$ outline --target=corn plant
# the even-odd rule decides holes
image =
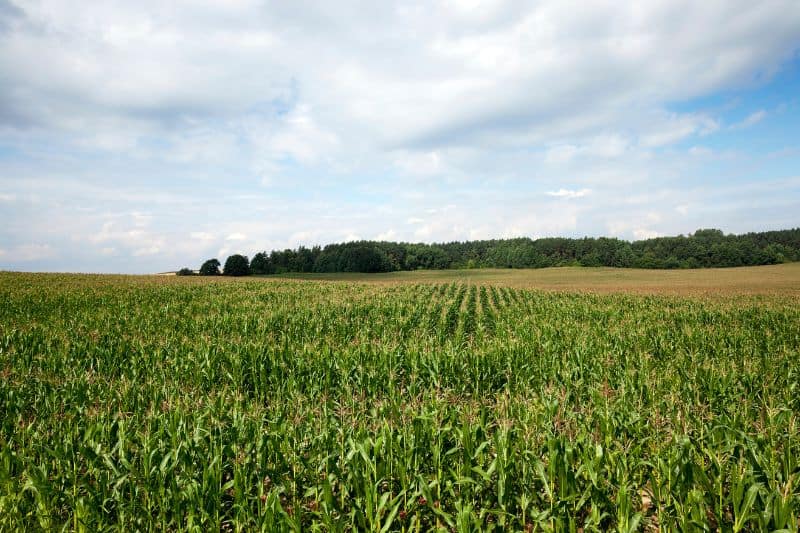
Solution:
[[[797,531],[800,506],[800,307],[795,296],[701,297],[611,294],[552,293],[461,283],[377,285],[336,282],[0,273],[0,530],[364,531]]]

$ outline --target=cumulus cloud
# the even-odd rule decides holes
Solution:
[[[638,228],[633,230],[633,235],[636,240],[644,240],[659,237],[664,235],[660,232],[649,229],[642,228]]]
[[[244,134],[273,153],[311,162],[339,144],[341,138],[397,146],[437,146],[503,137],[510,131],[518,140],[541,131],[585,133],[599,117],[636,125],[630,109],[656,112],[663,101],[694,97],[715,89],[748,82],[758,72],[774,70],[792,54],[796,41],[800,10],[791,0],[766,5],[653,1],[644,6],[574,4],[554,1],[525,6],[510,2],[464,11],[459,3],[444,1],[427,5],[381,4],[366,10],[345,1],[335,10],[319,5],[312,9],[275,4],[266,9],[254,2],[197,5],[188,18],[179,4],[110,2],[92,6],[93,17],[78,17],[70,2],[54,0],[19,5],[3,38],[0,65],[6,76],[2,91],[5,121],[15,127],[38,126],[102,134],[119,131],[140,138],[179,125],[186,133],[170,151],[178,158],[202,159],[231,145],[222,136]],[[691,116],[674,116],[664,131],[645,134],[645,144],[662,144],[706,127]],[[35,70],[27,67],[32,56],[45,63]]]
[[[555,191],[550,191],[546,193],[549,196],[566,199],[571,199],[580,198],[589,195],[591,192],[591,190],[586,188],[578,190],[571,190],[562,188]]]
[[[191,232],[189,236],[193,239],[201,241],[211,241],[215,239],[214,235],[208,232]]]
[[[137,212],[132,213],[105,216],[112,219],[104,222],[98,231],[90,234],[86,237],[86,241],[95,246],[98,253],[107,256],[122,250],[134,257],[153,256],[163,251],[168,240],[162,235],[151,231],[146,228],[150,223],[151,217]]]
[[[88,4],[79,11],[67,0],[0,3],[0,241],[5,261],[24,243],[49,243],[53,266],[76,242],[86,246],[76,268],[96,263],[113,269],[168,270],[177,263],[195,263],[207,255],[347,240],[376,235],[423,241],[568,232],[591,233],[619,222],[619,235],[633,239],[637,232],[692,229],[648,219],[645,213],[667,205],[693,205],[681,218],[687,224],[705,222],[698,198],[657,197],[653,190],[685,190],[712,180],[703,165],[708,139],[729,128],[744,129],[767,117],[761,110],[733,124],[717,106],[706,109],[680,104],[702,97],[765,85],[795,56],[800,38],[800,4],[792,0],[763,3],[654,0],[635,4],[545,0],[534,4],[507,0],[495,2],[282,2],[267,4],[250,1],[193,4],[116,0]],[[780,214],[754,214],[763,226],[789,220],[798,195],[784,183]],[[629,211],[618,209],[625,196],[643,196]],[[714,184],[695,195],[715,204]],[[766,202],[772,193],[761,190],[758,198]]]
[[[380,233],[375,236],[375,240],[382,241],[391,241],[396,239],[398,234],[393,228],[388,230]]]

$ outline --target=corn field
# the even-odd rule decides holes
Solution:
[[[0,530],[349,531],[797,531],[800,501],[800,306],[793,296],[683,297],[554,293],[461,283],[379,285],[293,281],[24,274],[1,273],[0,290]]]

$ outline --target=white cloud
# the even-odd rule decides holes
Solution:
[[[411,175],[420,176],[432,176],[441,173],[445,168],[440,154],[436,151],[416,153],[406,151],[394,160],[394,164],[404,172]]]
[[[638,228],[633,230],[633,234],[636,240],[644,240],[659,237],[663,235],[660,232],[649,229],[642,228]]]
[[[134,211],[131,214],[133,221],[134,226],[141,228],[149,226],[153,218],[151,214]]]
[[[692,146],[688,151],[689,155],[696,157],[705,157],[709,156],[713,154],[713,150],[707,147],[701,146]]]
[[[744,129],[752,126],[760,122],[767,116],[767,112],[764,110],[759,110],[752,113],[740,122],[732,124],[729,128],[734,130],[739,129]]]
[[[340,144],[337,135],[319,124],[311,106],[307,104],[298,104],[293,110],[280,120],[273,131],[264,132],[264,124],[249,120],[249,134],[257,147],[274,160],[288,156],[301,163],[314,163],[335,151]]]
[[[112,229],[114,225],[113,221],[108,221],[103,224],[99,232],[93,234],[88,236],[87,240],[93,243],[102,243],[107,241],[112,238]]]
[[[307,243],[309,240],[314,238],[314,232],[308,231],[300,231],[294,233],[289,237],[289,241],[296,244],[294,244],[295,246],[300,244]]]
[[[94,245],[98,245],[97,251],[101,256],[116,255],[121,249],[133,257],[152,256],[164,251],[167,242],[166,238],[147,229],[150,222],[151,217],[137,212],[127,214],[117,215],[111,215],[112,219],[103,222],[99,231],[95,231],[86,236],[85,240]],[[171,247],[178,249],[186,245],[179,242],[174,242]]]
[[[243,247],[234,247],[225,245],[219,249],[216,255],[224,262],[224,258],[231,255],[237,254],[244,255],[248,255],[249,252]]]
[[[645,128],[645,131],[640,138],[640,143],[646,147],[658,147],[668,145],[679,141],[694,134],[706,135],[715,131],[719,128],[718,122],[712,118],[701,114],[663,114],[655,117],[653,122]]]
[[[630,143],[628,139],[619,134],[602,134],[587,139],[583,141],[579,145],[569,144],[557,144],[548,148],[545,154],[545,162],[551,164],[560,164],[567,163],[580,156],[584,157],[610,159],[620,157],[628,151]]]
[[[572,199],[584,197],[591,193],[590,189],[585,188],[578,190],[571,190],[562,188],[555,191],[550,191],[546,193],[549,196],[566,199]]]
[[[397,232],[392,229],[387,230],[387,231],[379,233],[375,238],[375,240],[382,241],[391,241],[397,239]]]
[[[23,263],[53,258],[57,256],[56,250],[50,244],[43,244],[31,243],[18,245],[6,250],[0,250],[0,256],[14,264],[15,263]]]
[[[592,138],[586,147],[587,153],[591,155],[606,158],[614,158],[623,155],[627,150],[630,142],[624,137],[617,135],[603,135]]]
[[[0,143],[13,149],[14,157],[0,158],[0,244],[9,258],[19,242],[49,242],[56,267],[68,246],[84,256],[74,262],[84,268],[156,271],[198,262],[210,255],[357,239],[390,228],[395,239],[435,241],[517,235],[595,234],[610,226],[626,238],[656,230],[669,233],[724,223],[773,227],[796,222],[797,185],[760,186],[749,193],[721,191],[706,157],[714,154],[714,170],[741,179],[741,168],[761,168],[757,159],[747,158],[745,167],[725,160],[726,147],[705,138],[718,131],[730,109],[693,109],[694,98],[744,90],[767,82],[795,54],[800,37],[800,4],[793,0],[747,3],[652,0],[642,4],[548,0],[534,3],[436,0],[432,2],[324,3],[202,2],[191,6],[146,0],[134,3],[114,0],[91,6],[91,18],[65,0],[19,2],[24,15],[0,30]],[[755,124],[767,114],[758,110],[733,128]]]
[[[161,247],[157,245],[151,245],[153,246],[144,247],[133,250],[132,255],[135,257],[146,256],[158,254],[161,250]]]
[[[547,151],[545,157],[545,162],[552,164],[557,164],[569,162],[571,160],[580,152],[579,148],[573,145],[567,144],[552,146]]]
[[[662,102],[682,100],[746,82],[777,69],[795,51],[800,11],[792,0],[739,6],[724,2],[706,3],[653,1],[644,6],[547,1],[531,5],[502,2],[467,10],[448,0],[422,5],[389,2],[366,10],[352,2],[310,6],[207,3],[193,7],[191,17],[184,16],[184,7],[148,1],[133,4],[117,1],[94,7],[92,18],[76,16],[71,2],[52,0],[22,5],[27,23],[14,25],[1,40],[0,67],[7,75],[2,96],[18,120],[71,132],[110,151],[138,146],[140,140],[181,123],[183,134],[171,136],[169,154],[180,160],[227,159],[243,138],[270,152],[266,157],[288,156],[308,164],[342,149],[351,154],[366,146],[441,146],[471,142],[505,143],[512,136],[525,145],[528,136],[597,133],[596,121],[641,130],[643,145],[662,145],[703,129],[680,120],[659,132],[647,132],[650,114],[662,111]],[[28,68],[33,56],[44,62],[39,69]]]

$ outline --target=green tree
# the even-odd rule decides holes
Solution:
[[[176,275],[179,276],[190,276],[194,275],[194,272],[190,269],[191,268],[185,267],[177,271]]]
[[[245,256],[240,254],[234,254],[227,258],[223,271],[223,275],[230,276],[244,276],[249,275],[250,271],[249,259]]]
[[[275,273],[275,269],[270,259],[270,256],[265,252],[260,252],[255,255],[250,263],[250,270],[252,274],[271,274]]]
[[[200,268],[199,275],[209,276],[216,275],[220,274],[219,268],[221,263],[215,258],[214,259],[210,259],[204,262]]]

